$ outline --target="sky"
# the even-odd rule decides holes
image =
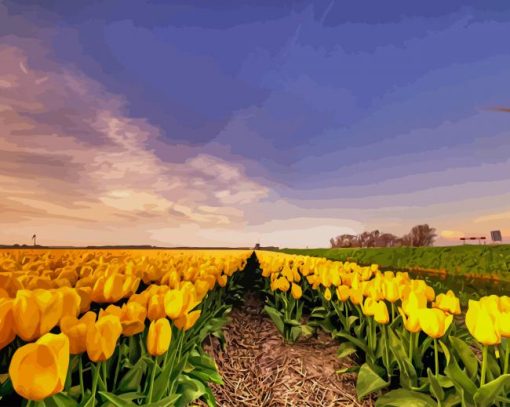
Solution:
[[[497,228],[510,240],[510,114],[493,108],[510,106],[510,6],[507,1],[356,2],[268,0],[162,1],[83,1],[51,0],[41,2],[0,0],[0,244],[29,243],[35,232],[41,245],[148,244],[164,246],[253,246],[256,242],[283,247],[328,247],[330,237],[376,229],[401,235],[417,224],[427,223],[438,230],[438,244],[456,244],[460,236],[487,236]]]

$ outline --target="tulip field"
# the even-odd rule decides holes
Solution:
[[[287,343],[302,341],[322,330],[338,341],[338,356],[356,362],[338,373],[356,373],[356,388],[358,400],[371,396],[377,406],[510,406],[510,297],[493,295],[470,301],[462,309],[457,292],[437,292],[423,280],[411,278],[407,272],[382,272],[376,264],[367,267],[323,258],[264,251],[256,251],[257,268],[253,271],[246,268],[252,250],[0,250],[0,405],[55,406],[185,406],[199,399],[209,406],[217,405],[210,384],[223,384],[214,359],[204,351],[202,344],[211,335],[222,339],[223,329],[233,302],[241,300],[245,289],[259,292],[265,300],[264,310]],[[250,288],[239,282],[244,273],[250,273]]]

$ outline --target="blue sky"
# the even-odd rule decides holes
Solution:
[[[72,230],[80,229],[82,238],[78,243],[105,242],[172,244],[252,244],[254,240],[281,246],[325,246],[332,235],[376,228],[402,235],[415,224],[426,222],[437,228],[445,244],[464,234],[485,234],[496,228],[510,236],[509,178],[510,114],[491,111],[492,106],[510,106],[510,6],[504,1],[395,2],[283,1],[145,2],[116,0],[80,2],[54,1],[44,3],[9,1],[0,3],[0,35],[5,66],[0,77],[14,93],[3,100],[4,150],[15,164],[0,169],[7,180],[1,188],[9,201],[3,209],[11,219],[18,219],[19,240],[36,226],[43,231],[50,219],[58,219],[58,232],[48,232],[48,242],[62,244]],[[8,186],[31,175],[33,198]],[[40,92],[25,83],[30,75],[49,78]],[[107,230],[98,234],[88,221],[98,213]],[[36,137],[46,150],[31,148]],[[70,181],[58,177],[74,168]],[[63,139],[70,143],[69,150],[59,151]],[[22,165],[30,157],[41,164]],[[18,128],[26,119],[22,139]]]

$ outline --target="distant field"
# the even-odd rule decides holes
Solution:
[[[405,270],[419,269],[424,270],[445,271],[449,274],[479,276],[504,279],[510,279],[510,245],[484,245],[480,246],[470,245],[439,247],[426,247],[414,248],[410,247],[388,248],[320,249],[281,249],[286,253],[326,257],[333,260],[352,261],[361,265],[378,264],[384,269]]]

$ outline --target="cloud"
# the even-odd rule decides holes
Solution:
[[[41,54],[40,43],[25,41],[23,45],[6,43],[0,46],[0,84],[2,88],[0,95],[0,191],[2,198],[0,222],[13,224],[12,229],[2,230],[6,237],[10,233],[17,238],[14,227],[21,231],[26,225],[46,225],[46,234],[55,225],[83,228],[93,224],[98,231],[110,228],[123,229],[131,225],[135,231],[137,223],[165,225],[192,223],[204,227],[239,224],[244,221],[243,207],[264,198],[269,189],[245,176],[243,167],[208,154],[196,153],[183,160],[168,160],[150,146],[161,141],[159,130],[143,119],[128,117],[126,102],[119,96],[111,94],[99,84],[78,71],[57,64],[50,59],[33,61],[33,55]],[[166,145],[167,149],[179,151],[179,146]]]

